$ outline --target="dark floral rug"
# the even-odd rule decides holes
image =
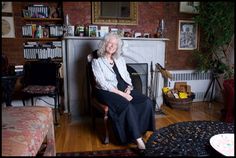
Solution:
[[[139,154],[137,150],[138,149],[117,149],[115,150],[110,150],[94,151],[79,152],[75,152],[61,153],[57,153],[56,156],[69,156],[67,157],[72,156],[110,156],[108,157],[113,156],[122,156],[120,157],[127,156],[139,156]]]
[[[218,157],[222,156],[213,149],[210,145],[209,141],[211,137],[217,134],[224,133],[234,133],[234,124],[227,123],[218,121],[189,121],[183,122],[173,124],[158,130],[152,134],[146,143],[146,150],[142,152],[138,151],[136,148],[126,149],[107,150],[97,151],[77,152],[61,153],[57,153],[57,156],[122,156],[146,156],[151,157],[155,156],[162,157],[178,157],[187,156],[194,157],[211,156]]]
[[[234,133],[234,124],[224,123],[226,122],[212,121],[189,121],[185,122],[176,123],[160,129],[153,133],[148,140],[146,144],[146,149],[143,154],[145,156],[160,156],[168,157],[191,156],[198,157],[205,156],[222,156],[213,149],[210,144],[209,141],[211,137],[217,134],[226,133]]]

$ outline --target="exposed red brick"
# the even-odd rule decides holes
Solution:
[[[183,51],[177,49],[178,27],[178,20],[185,19],[191,19],[193,15],[189,14],[179,13],[179,2],[138,2],[138,25],[116,25],[107,25],[111,27],[124,28],[129,28],[135,31],[144,33],[145,32],[151,33],[152,38],[156,31],[158,26],[158,22],[161,18],[165,20],[166,28],[165,37],[169,39],[166,46],[166,68],[172,70],[185,69],[189,69],[194,68],[194,63],[189,61],[192,55],[191,51]],[[24,63],[23,52],[23,41],[21,33],[21,26],[25,23],[22,17],[22,9],[31,4],[36,2],[13,2],[13,12],[15,27],[16,38],[10,39],[2,39],[2,50],[8,57],[10,63],[19,64]],[[62,2],[63,10],[64,15],[68,14],[70,18],[70,23],[73,25],[87,25],[91,24],[92,20],[91,13],[91,2]],[[57,6],[57,2],[43,2],[50,6]]]

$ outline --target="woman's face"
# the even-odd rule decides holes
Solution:
[[[106,46],[106,53],[111,55],[116,52],[116,51],[118,47],[118,42],[115,37],[112,37],[107,41]]]

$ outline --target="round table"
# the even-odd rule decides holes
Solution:
[[[214,155],[215,156],[220,154],[214,150],[211,146],[209,141],[211,137],[217,134],[224,133],[234,133],[234,124],[217,121],[189,121],[185,122],[176,123],[160,129],[153,133],[148,140],[146,144],[146,149],[143,156],[166,156],[170,157],[181,156],[197,156],[195,157],[204,156],[210,156]]]

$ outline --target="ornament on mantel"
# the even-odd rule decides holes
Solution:
[[[74,26],[71,25],[69,21],[69,17],[67,13],[65,18],[64,25],[64,36],[74,36]]]
[[[160,38],[164,38],[164,36],[165,24],[163,19],[161,19],[159,28],[159,32]]]

